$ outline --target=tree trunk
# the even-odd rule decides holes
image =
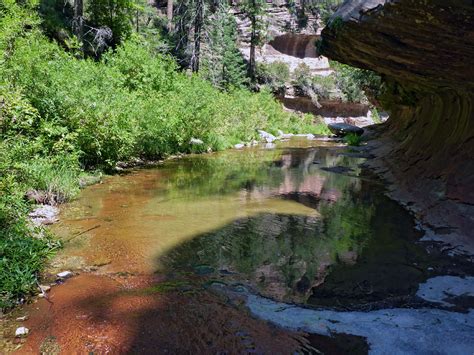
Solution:
[[[203,23],[203,19],[204,5],[203,0],[196,0],[196,13],[194,23],[194,44],[193,51],[191,59],[191,69],[194,73],[199,71],[200,54],[201,40],[201,34]]]
[[[256,5],[255,0],[252,0],[251,3],[252,9],[250,14],[251,28],[250,49],[248,74],[253,84],[255,82],[256,72],[256,56],[257,34],[257,19],[255,14],[256,8],[255,10]]]
[[[167,14],[168,26],[168,30],[170,33],[173,29],[173,0],[168,0],[167,3]]]
[[[83,0],[74,0],[74,10],[73,27],[73,31],[78,40],[81,44],[81,51],[83,48],[82,49],[83,35],[84,22],[83,11]]]

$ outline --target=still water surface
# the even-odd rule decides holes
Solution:
[[[373,177],[361,176],[360,165],[365,159],[347,153],[348,149],[332,143],[302,140],[281,143],[274,149],[256,148],[193,156],[168,161],[155,168],[137,170],[125,175],[110,177],[101,184],[87,188],[79,199],[64,209],[61,222],[54,230],[69,241],[60,256],[62,266],[78,267],[95,266],[103,273],[120,272],[138,274],[158,272],[176,276],[186,273],[205,276],[210,280],[227,284],[242,284],[261,295],[281,301],[330,305],[337,295],[337,302],[342,303],[363,297],[373,300],[413,292],[424,277],[423,272],[412,264],[423,262],[424,250],[412,242],[418,238],[411,217],[401,208],[383,195],[383,186]]]

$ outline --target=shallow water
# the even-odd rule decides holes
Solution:
[[[205,155],[190,156],[166,162],[157,168],[137,170],[126,175],[107,178],[104,183],[86,189],[78,200],[65,208],[55,232],[72,241],[66,243],[61,267],[100,266],[100,272],[153,273],[190,272],[227,283],[241,282],[260,294],[282,301],[323,304],[332,300],[327,290],[318,288],[332,271],[336,278],[340,268],[354,275],[344,277],[344,289],[347,281],[365,295],[371,290],[371,298],[383,297],[387,291],[396,294],[417,291],[412,288],[425,278],[424,271],[410,265],[425,251],[413,243],[419,236],[414,230],[412,218],[402,209],[383,195],[383,186],[374,178],[361,175],[360,165],[364,159],[346,155],[347,149],[334,144],[303,140],[296,140],[286,143],[281,143],[274,149],[256,148]],[[351,266],[359,262],[362,268]]]

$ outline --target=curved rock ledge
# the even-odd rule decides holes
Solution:
[[[345,2],[334,16],[322,34],[321,52],[333,59],[358,67],[373,70],[382,74],[388,90],[381,101],[391,114],[390,118],[378,131],[379,139],[372,142],[373,151],[377,158],[368,163],[393,184],[389,195],[403,203],[415,214],[429,238],[447,242],[456,246],[463,251],[474,254],[474,64],[474,2],[458,0],[451,1],[441,0],[428,1],[416,0],[353,0]]]

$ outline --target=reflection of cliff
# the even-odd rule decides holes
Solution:
[[[181,245],[164,258],[163,262],[174,269],[199,265],[208,265],[216,272],[224,272],[229,280],[247,280],[248,284],[263,294],[280,300],[305,302],[314,288],[323,282],[331,265],[337,262],[353,263],[370,237],[370,222],[373,210],[371,204],[350,196],[360,194],[361,186],[359,179],[322,171],[319,166],[333,166],[339,164],[354,164],[357,160],[335,155],[330,150],[320,149],[291,149],[283,151],[279,157],[275,157],[258,171],[268,179],[260,184],[257,179],[241,182],[239,196],[247,203],[259,203],[265,201],[292,200],[314,209],[316,213],[307,215],[284,213],[264,213],[239,219],[215,231],[201,235]],[[241,171],[236,160],[226,162],[228,171]],[[206,175],[200,183],[207,184],[213,178]],[[225,174],[225,165],[218,174]],[[194,180],[194,189],[198,188]]]

